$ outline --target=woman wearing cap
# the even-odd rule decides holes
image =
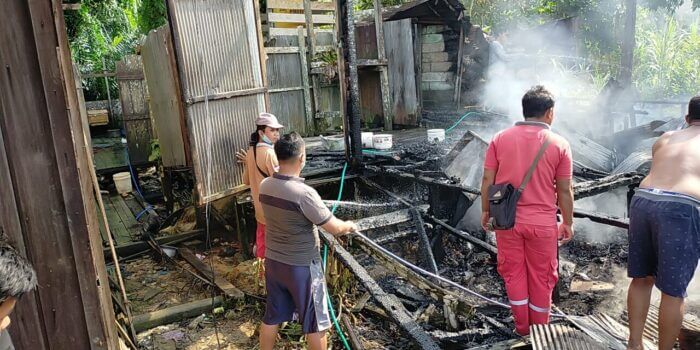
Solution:
[[[257,258],[265,258],[265,220],[259,200],[259,187],[262,180],[274,174],[278,170],[279,166],[277,158],[273,147],[275,142],[279,139],[280,135],[279,129],[283,128],[274,115],[269,113],[261,113],[256,120],[256,130],[251,136],[248,150],[237,154],[238,159],[245,164],[243,179],[244,183],[250,186],[255,211],[255,215],[257,223],[256,236],[256,245],[255,254]]]

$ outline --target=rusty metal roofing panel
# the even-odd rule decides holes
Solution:
[[[265,110],[265,87],[263,81],[254,0],[168,0],[168,6],[173,28],[173,37],[186,112],[188,132],[200,204],[220,198],[241,188],[243,168],[236,162],[235,151],[246,146],[250,134],[255,128],[254,121],[258,114]]]

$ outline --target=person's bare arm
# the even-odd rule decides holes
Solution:
[[[10,320],[9,316],[14,308],[16,302],[16,298],[10,297],[4,301],[0,305],[0,331],[6,329],[10,324]]]
[[[493,170],[484,168],[484,171],[482,179],[481,192],[481,200],[482,208],[481,223],[482,227],[485,231],[489,231],[488,224],[489,219],[490,215],[489,210],[488,194],[488,190],[489,186],[495,184],[496,170]]]
[[[567,178],[568,179],[556,179],[556,188],[558,200],[558,204],[561,211],[563,222],[559,229],[559,238],[562,243],[565,243],[569,241],[573,238],[573,216],[574,198],[572,180]]]
[[[329,221],[321,226],[324,230],[330,233],[335,236],[338,236],[354,232],[358,230],[356,224],[351,221],[345,221],[335,218],[337,217],[332,217]]]

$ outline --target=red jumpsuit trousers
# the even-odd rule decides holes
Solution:
[[[541,226],[517,223],[512,230],[496,230],[498,271],[504,280],[509,301],[515,321],[517,333],[524,336],[529,334],[529,326],[533,324],[545,324],[549,322],[552,292],[558,278],[557,244],[557,226]]]

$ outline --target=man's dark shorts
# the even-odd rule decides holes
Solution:
[[[700,257],[700,201],[690,196],[673,192],[643,189],[638,189],[631,201],[630,212],[628,276],[632,278],[655,277],[655,284],[663,293],[675,297],[683,298],[687,296],[686,290],[693,276]]]
[[[303,333],[307,334],[325,331],[331,326],[326,300],[327,297],[325,279],[320,259],[313,259],[311,266],[297,266],[285,264],[268,258],[265,261],[265,274],[267,294],[267,303],[263,323],[270,325],[276,325],[284,322],[288,322],[297,319],[302,326]]]

